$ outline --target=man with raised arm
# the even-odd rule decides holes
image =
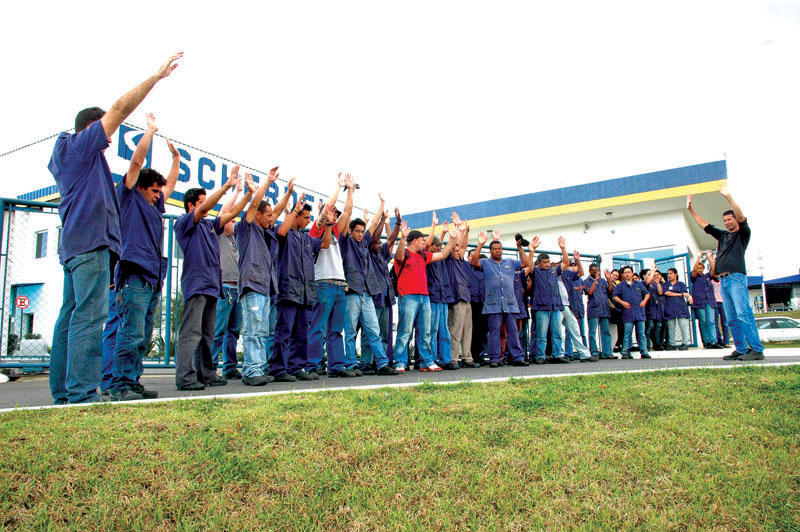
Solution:
[[[762,360],[764,348],[759,338],[754,316],[750,303],[747,288],[745,254],[751,235],[751,231],[746,217],[725,186],[721,186],[719,191],[732,207],[721,214],[725,230],[720,229],[710,224],[692,208],[692,195],[687,196],[687,209],[700,227],[718,241],[716,260],[716,275],[720,280],[724,309],[735,346],[734,352],[722,358],[729,360]]]
[[[382,292],[381,278],[373,266],[368,248],[382,218],[376,215],[372,217],[368,225],[365,221],[357,218],[351,221],[348,228],[339,238],[347,283],[345,329],[345,371],[353,371],[357,368],[356,345],[357,327],[361,325],[362,343],[369,345],[377,366],[377,375],[397,375],[397,371],[389,365],[387,356],[380,338],[380,330],[376,315],[373,298]],[[385,203],[383,198],[379,193],[380,203],[378,212],[383,214]],[[341,370],[330,368],[329,374]]]
[[[565,237],[558,237],[558,244],[562,253],[562,260],[557,266],[551,266],[550,257],[544,252],[537,257],[537,263],[530,275],[533,293],[532,302],[532,309],[535,313],[536,341],[535,364],[545,364],[548,330],[551,334],[553,363],[568,363],[569,359],[564,356],[562,318],[563,305],[558,286],[560,274],[569,267],[569,257],[566,251]],[[540,240],[537,235],[530,241],[534,251],[540,246]]]
[[[419,230],[409,230],[405,221],[401,227],[402,238],[395,253],[394,267],[399,295],[398,304],[398,326],[394,352],[395,358],[395,369],[401,373],[405,372],[409,359],[408,354],[409,340],[416,325],[419,329],[422,337],[418,338],[417,353],[421,358],[420,371],[427,372],[442,371],[435,361],[435,355],[431,352],[430,339],[430,329],[431,311],[425,265],[443,260],[451,253],[456,241],[455,228],[451,229],[450,239],[442,251],[434,253],[424,251],[425,237]]]
[[[167,140],[167,145],[173,157],[171,169],[166,179],[158,172],[150,168],[142,169],[154,135],[158,129],[153,114],[147,114],[148,127],[138,143],[125,178],[116,188],[120,207],[121,249],[120,258],[115,271],[115,285],[118,292],[117,312],[120,317],[116,339],[111,384],[109,388],[111,401],[156,398],[158,393],[144,388],[140,382],[146,346],[151,339],[156,308],[160,300],[162,284],[168,270],[167,260],[163,256],[164,233],[162,215],[165,211],[165,203],[174,190],[178,177],[180,157],[174,146]]]
[[[620,271],[623,281],[616,286],[613,292],[613,300],[622,306],[622,319],[624,326],[624,332],[623,347],[621,353],[623,359],[632,359],[631,350],[634,329],[640,351],[641,358],[646,359],[651,358],[648,351],[648,345],[645,333],[645,325],[646,317],[645,308],[651,295],[645,284],[650,282],[655,272],[649,271],[644,282],[633,279],[633,270],[631,266],[627,265],[622,267]]]
[[[589,349],[583,342],[581,335],[581,328],[575,315],[572,309],[575,304],[573,294],[577,294],[574,287],[584,272],[580,258],[580,254],[577,250],[573,253],[575,269],[573,269],[573,263],[569,262],[569,267],[561,273],[560,280],[558,287],[563,307],[562,314],[562,323],[565,328],[565,334],[568,340],[569,348],[565,350],[566,356],[571,356],[573,346],[578,351],[580,362],[597,362],[599,358],[591,354]]]
[[[618,358],[612,352],[612,341],[609,326],[609,321],[611,316],[609,298],[612,291],[609,286],[610,273],[606,271],[601,276],[598,264],[592,263],[589,268],[589,276],[585,279],[584,284],[588,298],[587,310],[588,324],[588,340],[591,355],[603,359],[614,359]],[[599,328],[600,338],[598,343],[596,335]]]
[[[261,386],[273,381],[274,377],[264,374],[264,369],[267,365],[266,352],[266,342],[269,332],[270,295],[277,282],[273,275],[273,259],[269,244],[277,238],[271,229],[273,209],[264,198],[267,188],[276,181],[279,175],[276,167],[271,169],[267,178],[256,190],[245,214],[237,224],[234,231],[239,252],[238,271],[239,271],[238,292],[242,308],[242,331],[244,354],[242,378],[244,384],[250,386]],[[246,174],[247,183],[252,182],[250,174]],[[275,207],[285,209],[286,202]]]
[[[119,204],[114,188],[114,183],[104,152],[118,127],[144,99],[158,81],[168,76],[176,68],[182,52],[174,55],[149,78],[117,100],[107,112],[98,107],[84,109],[75,117],[75,134],[61,133],[56,141],[48,167],[55,179],[60,195],[59,212],[62,224],[59,257],[65,273],[62,304],[55,326],[50,361],[50,385],[55,404],[92,402],[101,400],[96,390],[101,381],[103,325],[108,315],[107,283],[110,279],[110,257],[120,254]]]
[[[176,387],[183,391],[201,390],[208,386],[226,385],[227,379],[218,377],[213,367],[211,352],[214,334],[217,300],[222,294],[222,280],[218,235],[223,232],[225,224],[234,219],[244,208],[252,196],[255,188],[251,181],[248,185],[246,193],[232,209],[212,219],[204,218],[227,191],[237,186],[239,166],[235,166],[227,182],[208,197],[204,188],[191,188],[184,193],[185,214],[180,217],[175,224],[175,233],[184,256],[181,284],[184,301],[183,319],[179,329],[176,357]]]
[[[471,352],[472,336],[472,315],[470,281],[470,273],[473,269],[472,264],[463,259],[469,236],[469,226],[466,220],[462,221],[454,211],[452,217],[453,224],[458,228],[458,241],[451,254],[444,262],[447,266],[450,280],[450,289],[455,303],[450,307],[448,325],[451,338],[451,369],[456,369],[461,367],[472,368],[480,367],[480,364],[475,363]]]
[[[426,271],[431,309],[431,350],[438,365],[446,370],[455,370],[459,369],[458,363],[451,360],[452,354],[451,338],[449,330],[449,304],[455,302],[451,288],[450,272],[444,260],[426,265]],[[431,231],[428,236],[425,249],[433,253],[441,251],[444,239],[449,230],[449,223],[445,220],[441,225],[441,235],[436,237],[435,232],[438,221],[435,211],[433,217]]]
[[[346,312],[346,296],[345,291],[347,286],[339,240],[339,236],[347,230],[352,211],[355,182],[352,176],[347,172],[343,181],[339,172],[336,188],[323,208],[329,208],[336,214],[336,204],[340,190],[344,187],[347,191],[347,196],[343,210],[331,227],[332,236],[328,248],[323,248],[315,255],[314,272],[316,298],[311,311],[311,322],[309,331],[307,364],[297,372],[296,377],[305,380],[314,380],[319,378],[319,372],[326,370],[323,366],[323,344],[328,358],[327,370],[329,377],[360,377],[361,371],[348,370],[345,366],[345,351],[343,335]],[[308,234],[315,239],[321,237],[326,230],[321,217],[316,220]]]
[[[516,242],[520,260],[503,259],[502,254],[502,245],[499,239],[501,235],[496,229],[492,234],[492,241],[490,245],[490,258],[484,259],[479,258],[480,251],[488,239],[486,232],[479,233],[477,250],[471,257],[471,264],[485,273],[486,296],[483,312],[488,318],[488,353],[490,360],[489,366],[493,368],[500,367],[500,335],[501,323],[505,324],[507,332],[507,346],[514,366],[529,366],[521,347],[515,316],[519,310],[514,288],[514,279],[516,271],[530,266],[530,261],[522,246],[521,239]]]
[[[706,273],[705,266],[701,260],[703,256],[702,250],[698,250],[691,274],[692,282],[691,286],[692,302],[691,306],[698,319],[700,335],[705,349],[722,349],[716,344],[715,313],[716,301],[711,278],[712,274],[710,270]]]

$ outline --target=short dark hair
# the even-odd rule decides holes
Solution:
[[[75,132],[77,133],[83,130],[93,122],[99,120],[104,116],[105,112],[104,110],[98,107],[92,107],[81,110],[76,116],[75,121]]]
[[[599,269],[599,265],[596,263],[591,263],[589,267],[589,269],[594,268],[592,267],[597,268]]]
[[[735,213],[733,210],[729,209],[729,210],[724,211],[722,215],[723,219],[726,215],[730,215],[736,217]]]
[[[354,230],[355,227],[360,225],[366,228],[366,224],[365,224],[364,220],[363,220],[359,218],[355,218],[350,222],[349,227],[351,231]]]
[[[633,270],[631,266],[629,265],[625,265],[620,268],[620,274],[625,273],[623,272],[630,269],[633,274]]]
[[[645,275],[650,272],[650,269],[648,268],[644,268],[646,269],[642,269],[639,274],[641,278],[644,278]]]
[[[311,205],[306,203],[307,204],[304,204],[302,209],[300,210],[302,211],[306,211],[311,212],[312,208]]]
[[[550,256],[546,253],[542,253],[538,255],[536,260],[536,264],[538,264],[543,260],[549,260],[550,258]]]
[[[672,272],[676,275],[676,279],[678,276],[678,272],[676,268],[672,267],[668,269],[668,271]]]
[[[189,188],[184,194],[184,206],[187,213],[189,212],[189,203],[196,205],[199,200],[199,197],[208,194],[204,188]]]
[[[159,186],[165,186],[167,182],[165,178],[157,171],[151,168],[143,168],[140,172],[137,182],[137,186],[146,189],[156,184]]]
[[[490,251],[493,245],[494,246],[496,244],[501,246],[502,248],[502,244],[501,242],[497,240],[492,240],[490,244]]]
[[[263,214],[266,210],[266,206],[270,205],[268,201],[266,200],[262,200],[259,204],[257,211],[258,212]]]

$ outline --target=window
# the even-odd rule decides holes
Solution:
[[[30,313],[27,313],[22,315],[23,320],[23,324],[22,328],[23,336],[28,335],[33,333],[34,314]]]
[[[784,318],[776,318],[775,321],[778,328],[785,329],[800,328],[800,324],[799,326],[797,322]]]
[[[36,239],[35,258],[41,258],[46,257],[47,253],[47,231],[36,232]]]
[[[762,320],[757,320],[757,328],[760,329],[769,329],[776,328],[774,325],[773,320],[769,319],[764,319]]]

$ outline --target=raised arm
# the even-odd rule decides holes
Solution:
[[[255,191],[244,218],[248,223],[252,223],[255,217],[261,202],[263,199],[267,189],[270,185],[276,181],[279,176],[277,172],[277,166],[276,168],[271,169],[267,178]],[[250,183],[252,183],[251,175],[247,173],[244,178],[248,183],[248,189]]]
[[[238,175],[239,169],[239,165],[235,165],[231,172],[231,176],[237,177],[237,183],[235,187],[233,187],[233,193],[221,208],[219,214],[222,214],[229,211],[233,209],[237,201],[239,193],[243,190],[244,184],[244,180],[240,179]]]
[[[558,244],[561,250],[562,254],[562,262],[561,266],[563,271],[567,270],[569,266],[569,257],[566,250],[565,238],[561,235],[558,239]]]
[[[380,223],[382,231],[382,224],[383,226],[385,201],[382,195],[379,192],[380,205],[378,210],[375,216],[373,216],[369,223],[367,230],[368,230],[373,240],[375,239],[375,231]],[[380,238],[380,233],[378,233],[378,238]],[[377,215],[378,212],[381,216]]]
[[[706,253],[706,256],[710,266],[710,270],[709,275],[712,277],[716,275],[716,269],[715,271],[716,265],[715,260],[712,253],[710,251]]]
[[[608,288],[607,290],[610,297],[613,293],[613,283],[611,279],[611,274],[609,271],[605,270],[604,269],[603,273],[607,281]]]
[[[256,189],[255,185],[252,180],[250,174],[246,174],[245,178],[247,189],[245,193],[239,201],[229,210],[219,214],[220,226],[223,226],[238,216],[244,209],[253,196]]]
[[[457,241],[457,230],[454,226],[450,228],[448,242],[441,251],[433,254],[432,257],[431,262],[435,262],[443,260],[449,256]]]
[[[405,246],[406,240],[410,231],[406,222],[403,221],[400,228],[401,236],[399,243],[396,250],[394,258],[396,262],[401,263],[405,260]]]
[[[692,196],[691,194],[687,196],[687,209],[694,219],[699,226],[704,229],[709,223],[704,219],[693,209],[692,204]]]
[[[334,223],[335,215],[335,206],[329,204],[323,209],[322,216],[325,226],[325,230],[323,234],[321,245],[321,249],[326,249],[330,246],[332,231],[332,227]]]
[[[284,195],[276,204],[273,209],[274,214],[273,217],[273,224],[281,214],[286,209],[289,202],[292,196],[293,192],[295,178],[293,177],[288,180],[286,193]],[[276,172],[278,167],[275,167]]]
[[[480,262],[480,253],[482,248],[485,244],[488,238],[486,232],[479,232],[478,237],[477,246],[475,251],[470,258],[470,262],[473,267],[480,269],[482,269]]]
[[[433,212],[432,217],[432,225],[424,244],[424,250],[428,250],[433,241],[435,234],[436,227],[438,224],[438,220],[437,216],[435,212]]]
[[[596,276],[598,277],[593,278],[593,281],[591,285],[586,289],[587,295],[592,296],[593,295],[597,287],[598,282],[600,278],[600,275]]]
[[[198,222],[208,214],[208,213],[224,195],[228,190],[238,185],[238,179],[236,174],[232,173],[230,177],[224,185],[210,195],[207,195],[205,200],[199,205],[197,205],[193,212],[195,222]]]
[[[155,116],[150,112],[146,116],[148,126],[142,137],[137,145],[130,163],[125,179],[125,185],[129,190],[135,187],[141,170],[148,152],[149,152],[154,133],[158,131],[158,127],[155,123]]]
[[[294,206],[289,213],[287,213],[285,218],[283,222],[279,227],[277,231],[277,236],[285,237],[288,233],[290,229],[294,224],[295,217],[300,214],[299,212],[303,207],[305,203],[305,194],[302,194]]]
[[[387,246],[390,251],[394,244],[400,231],[402,220],[399,209],[395,207],[395,211],[396,222],[394,227],[391,233],[387,237]]]
[[[528,270],[532,266],[532,262],[529,257],[529,254],[526,254],[524,249],[522,245],[522,241],[518,240],[516,243],[521,262],[522,268]]]
[[[169,173],[167,177],[167,182],[162,191],[163,192],[165,201],[170,197],[175,190],[179,174],[180,162],[180,155],[178,151],[170,140],[166,138],[166,142],[172,156],[172,165]]]
[[[580,258],[581,257],[579,251],[575,250],[573,254],[573,257],[578,268],[578,269],[577,273],[579,278],[583,277],[585,272],[581,261]]]
[[[695,272],[697,267],[700,263],[702,256],[702,251],[698,250],[696,254],[696,259],[693,265],[691,272],[691,278],[695,280],[696,276]]]
[[[721,184],[719,192],[729,203],[735,215],[738,222],[745,222],[746,218],[743,213],[741,209],[738,205],[733,199],[731,195],[728,190],[727,186]]]
[[[101,122],[107,137],[111,137],[121,124],[136,108],[144,99],[156,84],[160,80],[165,78],[173,72],[178,65],[176,61],[184,56],[182,51],[173,55],[152,75],[133,89],[128,92],[118,99],[104,115],[101,119]]]
[[[344,184],[347,189],[347,195],[342,213],[337,221],[340,234],[345,234],[348,230],[353,208],[353,195],[355,187],[355,180],[348,172],[345,177]],[[335,198],[332,204],[330,199],[328,204],[335,206]]]

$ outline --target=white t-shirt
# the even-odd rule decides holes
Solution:
[[[329,247],[325,249],[321,248],[314,266],[315,280],[337,280],[344,281],[346,280],[343,267],[343,263],[340,251],[338,239],[332,234]]]

